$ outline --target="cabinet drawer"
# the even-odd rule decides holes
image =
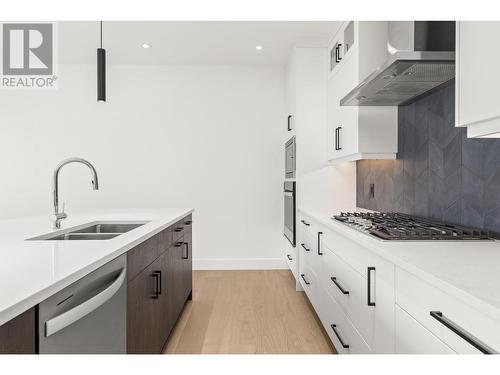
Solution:
[[[453,350],[440,340],[433,334],[398,306],[396,304],[395,313],[396,337],[396,354],[456,354]]]
[[[128,281],[132,280],[137,275],[157,258],[159,253],[158,249],[158,245],[160,234],[158,234],[148,239],[142,243],[138,245],[132,249],[127,253],[127,277]]]
[[[314,237],[317,232],[317,223],[314,221],[309,217],[307,215],[301,214],[300,217],[300,222],[298,223],[302,233],[307,233]]]
[[[347,354],[351,353],[356,354],[365,354],[370,353],[370,348],[357,331],[353,325],[337,303],[331,296],[325,294],[320,310],[318,313],[325,329],[337,351],[340,354]]]
[[[297,278],[297,253],[295,249],[291,248],[286,250],[285,249],[284,256],[288,266],[295,278]]]
[[[329,295],[336,300],[339,305],[348,316],[369,345],[373,339],[375,315],[374,312],[375,307],[367,305],[367,278],[361,275],[338,257],[329,249],[325,249],[325,266],[323,276],[322,284]]]
[[[445,293],[439,289],[412,274],[397,267],[396,272],[396,303],[413,317],[423,326],[435,335],[457,353],[482,353],[481,349],[498,352],[500,348],[500,322],[499,322],[480,312],[456,298]],[[443,316],[431,316],[431,312],[440,312]],[[475,344],[468,342],[467,337]]]
[[[172,242],[180,241],[178,240],[182,237],[183,237],[185,229],[184,220],[186,219],[182,219],[178,221],[178,222],[171,226],[172,236]]]
[[[311,269],[311,268],[306,265],[304,265],[301,270],[299,274],[299,281],[313,306],[317,309],[315,305],[316,300],[315,296],[313,292],[317,287],[316,277],[315,273]]]

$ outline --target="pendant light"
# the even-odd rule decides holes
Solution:
[[[106,100],[106,51],[102,47],[102,21],[100,21],[100,48],[97,49],[97,102],[105,102]]]

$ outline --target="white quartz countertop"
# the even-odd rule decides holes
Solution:
[[[157,210],[133,210],[75,215],[69,214],[68,219],[62,221],[62,230],[79,225],[96,221],[147,221],[147,223],[133,230],[108,240],[66,241],[34,241],[29,239],[52,231],[49,215],[0,221],[0,325],[41,302],[50,296],[129,250],[138,244],[158,233],[194,211],[193,209],[173,208]]]
[[[316,220],[320,223],[371,250],[380,256],[437,287],[496,320],[500,321],[500,241],[383,241],[356,230],[340,222],[330,219],[339,212],[327,214],[300,207],[300,211]]]

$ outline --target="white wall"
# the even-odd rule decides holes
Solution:
[[[54,91],[0,91],[0,164],[3,177],[0,198],[0,218],[37,214],[49,214],[51,207],[51,180],[53,169],[60,160],[72,156],[81,156],[93,162],[100,176],[100,191],[91,191],[89,171],[79,165],[71,165],[61,172],[61,199],[66,201],[66,210],[70,215],[82,210],[133,207],[192,207],[196,208],[193,253],[195,259],[244,259],[279,258],[282,233],[282,191],[284,164],[282,133],[284,117],[284,70],[280,67],[156,66],[108,66],[108,103],[96,103],[96,66],[61,66],[59,70],[59,89]],[[212,263],[204,261],[205,266],[212,267]]]

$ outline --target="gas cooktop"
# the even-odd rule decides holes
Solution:
[[[485,231],[453,224],[449,224],[400,213],[360,213],[343,212],[339,215],[333,216],[332,219],[337,220],[355,229],[383,240],[492,240],[490,233]]]

